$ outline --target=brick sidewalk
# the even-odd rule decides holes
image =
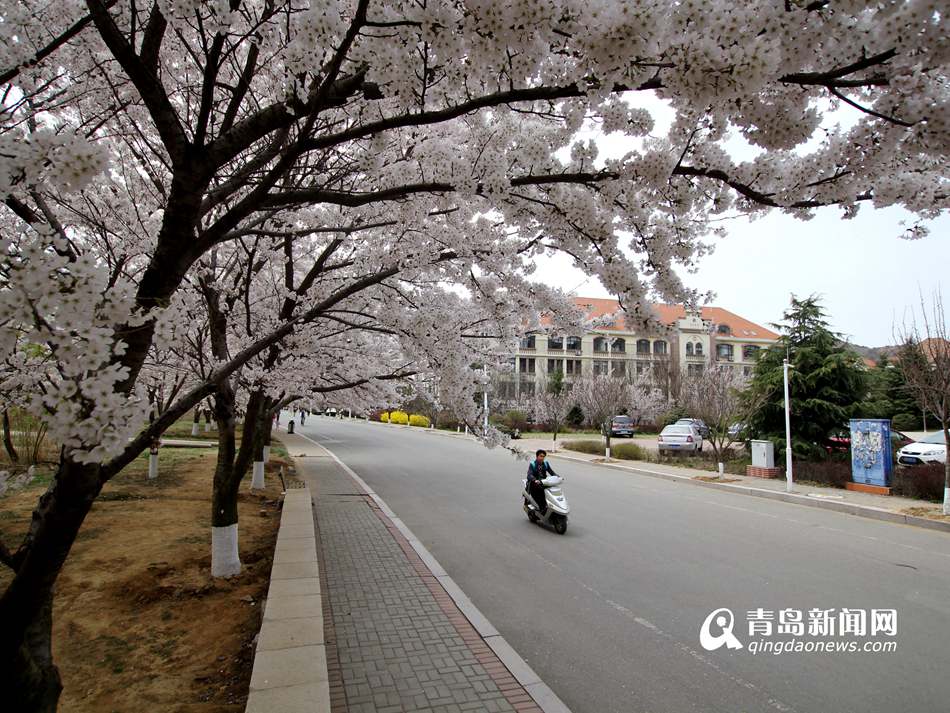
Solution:
[[[468,711],[538,713],[542,711],[470,623],[400,531],[362,488],[322,449],[301,438],[282,436],[302,478],[313,494],[320,574],[324,586],[323,609],[332,713],[461,713]]]

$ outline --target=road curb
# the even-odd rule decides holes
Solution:
[[[249,693],[244,713],[268,713],[279,710],[283,713],[330,713],[331,708],[328,670],[322,611],[322,593],[318,567],[311,497],[308,487],[288,490],[285,495],[271,575],[265,602],[263,617],[255,648]]]
[[[808,507],[835,511],[860,517],[950,533],[950,523],[863,505],[821,499],[801,494],[782,492],[749,486],[698,480],[690,476],[685,476],[615,463],[596,462],[573,456],[564,455],[562,450],[548,454],[552,457],[628,472],[632,472],[649,476],[733,493],[796,504]]]
[[[571,713],[569,708],[559,698],[540,678],[471,601],[414,534],[375,491],[357,474],[327,447],[303,434],[296,434],[326,451],[335,462],[360,486],[405,538],[453,602],[526,692],[545,713]]]

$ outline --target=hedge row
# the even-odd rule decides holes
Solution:
[[[379,419],[382,422],[403,425],[407,425],[429,428],[430,423],[429,419],[425,416],[417,414],[410,415],[402,411],[396,410],[391,412],[384,412],[380,414]]]

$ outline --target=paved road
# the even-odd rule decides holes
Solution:
[[[928,712],[946,710],[950,694],[948,639],[950,632],[950,535],[627,474],[554,458],[554,467],[566,477],[565,490],[573,509],[568,534],[562,537],[530,524],[520,510],[519,479],[525,466],[501,450],[488,451],[473,442],[407,429],[314,417],[301,431],[331,449],[379,493],[514,647],[576,713],[687,712],[693,711]],[[832,653],[750,654],[747,611],[756,610],[833,608],[897,609],[896,653]],[[707,652],[699,644],[699,629],[709,613],[722,606],[736,612],[735,634],[745,648]],[[835,637],[834,641],[868,642],[871,638]]]

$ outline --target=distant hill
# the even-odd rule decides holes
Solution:
[[[863,358],[868,359],[876,363],[880,359],[882,355],[886,354],[891,355],[896,351],[897,347],[893,346],[869,347],[845,342],[844,344]]]

